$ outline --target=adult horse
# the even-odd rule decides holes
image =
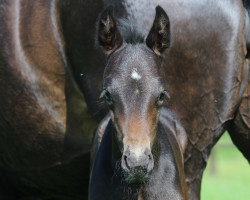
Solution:
[[[246,42],[249,38],[245,31],[249,29],[248,16],[241,0],[229,1],[225,0],[215,1],[178,0],[174,2],[170,0],[163,1],[159,0],[155,1],[108,1],[103,1],[104,6],[110,3],[114,4],[118,18],[125,18],[134,22],[139,32],[146,36],[153,21],[154,9],[158,4],[162,6],[170,18],[172,41],[171,47],[164,54],[164,77],[167,84],[171,99],[165,106],[176,112],[188,134],[187,147],[185,153],[185,170],[189,187],[190,199],[199,199],[202,174],[205,167],[211,150],[225,130],[228,130],[234,143],[248,160],[250,160],[249,148],[250,144],[249,105],[249,68],[248,59],[245,59],[246,53]],[[74,6],[82,16],[70,16],[71,6],[64,9],[62,20],[67,52],[73,68],[75,78],[78,82],[84,94],[89,110],[96,119],[102,118],[106,110],[98,105],[98,97],[102,89],[102,75],[106,63],[103,54],[91,47],[94,43],[94,30],[87,15],[95,15],[89,10],[82,11],[84,6],[79,2],[68,4]],[[75,35],[83,37],[74,39]]]
[[[98,98],[102,88],[102,76],[105,64],[105,56],[94,48],[95,34],[95,24],[98,15],[104,7],[112,1],[61,0],[57,1],[41,0],[32,1],[28,0],[17,0],[9,1],[5,0],[0,2],[0,96],[1,113],[0,118],[0,133],[1,149],[0,153],[1,183],[1,194],[6,195],[14,195],[14,190],[9,191],[3,187],[7,182],[17,190],[17,196],[35,196],[63,199],[78,199],[86,194],[88,171],[83,169],[88,166],[87,152],[90,148],[92,135],[96,126],[95,122],[88,113],[81,91],[83,92],[90,114],[98,121],[103,118],[107,110],[99,107]],[[134,18],[139,30],[148,32],[152,22],[156,5],[160,4],[170,17],[173,46],[165,52],[164,59],[166,66],[164,75],[167,83],[171,99],[167,106],[176,112],[189,135],[185,155],[185,170],[189,187],[190,199],[199,199],[201,178],[211,149],[224,131],[228,129],[234,142],[249,161],[249,145],[249,67],[245,58],[246,48],[244,30],[249,28],[248,21],[244,24],[247,15],[240,0],[230,1],[225,0],[215,1],[178,0],[174,1],[150,1],[146,2],[125,0],[112,2],[119,17]],[[64,43],[66,48],[64,53]]]

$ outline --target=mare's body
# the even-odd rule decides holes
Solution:
[[[87,196],[89,169],[89,152],[94,131],[97,125],[88,112],[83,96],[71,74],[69,65],[65,56],[63,39],[60,28],[59,11],[57,1],[44,1],[15,0],[11,1],[1,1],[0,6],[0,144],[0,199],[14,199],[18,197],[38,197],[42,199],[79,199]]]
[[[149,200],[153,199],[158,200],[173,199],[177,200],[182,199],[188,199],[184,171],[182,150],[180,145],[177,140],[177,135],[186,133],[175,115],[166,109],[162,109],[157,129],[158,139],[158,143],[152,151],[156,152],[158,158],[155,158],[155,166],[150,177],[148,182],[144,185],[139,187],[128,185],[124,180],[122,169],[116,161],[113,155],[112,141],[113,136],[115,130],[109,117],[106,117],[101,123],[98,129],[97,136],[103,136],[99,149],[95,149],[96,153],[95,160],[92,170],[89,195],[91,200],[115,200],[140,199]],[[94,143],[98,146],[99,138],[95,137]]]

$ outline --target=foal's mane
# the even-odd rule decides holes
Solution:
[[[137,24],[132,21],[130,21],[126,19],[119,19],[118,22],[118,26],[121,34],[125,42],[131,44],[136,44],[143,43],[144,41],[145,35],[137,29],[136,25]]]

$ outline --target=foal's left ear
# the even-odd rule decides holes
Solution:
[[[146,42],[147,46],[152,49],[155,53],[155,54],[160,55],[164,52],[164,50],[170,46],[170,23],[169,18],[165,11],[164,11],[162,7],[158,6],[156,8],[156,15],[154,20],[153,25],[147,37]]]
[[[103,47],[103,48],[107,54],[111,54],[113,52],[122,45],[122,41],[123,41],[117,26],[115,17],[114,12],[113,6],[110,6],[104,10],[100,17],[98,24],[98,41],[99,45]]]

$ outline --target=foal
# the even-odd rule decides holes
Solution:
[[[101,15],[98,25],[98,42],[102,47],[107,55],[108,62],[104,72],[103,92],[100,97],[105,97],[111,113],[101,122],[96,135],[97,150],[94,154],[94,160],[89,189],[89,195],[91,200],[114,200],[124,199],[129,200],[133,199],[146,200],[171,200],[188,199],[187,190],[185,181],[182,150],[183,152],[186,136],[185,132],[176,116],[168,110],[163,108],[165,97],[168,97],[166,86],[161,70],[161,59],[163,51],[170,46],[170,25],[168,16],[159,5],[156,9],[156,16],[152,27],[146,39],[146,44],[144,41],[144,37],[137,33],[133,27],[123,21],[119,23],[120,27],[118,28],[112,7],[108,7]],[[100,138],[103,138],[99,146],[98,143]]]

